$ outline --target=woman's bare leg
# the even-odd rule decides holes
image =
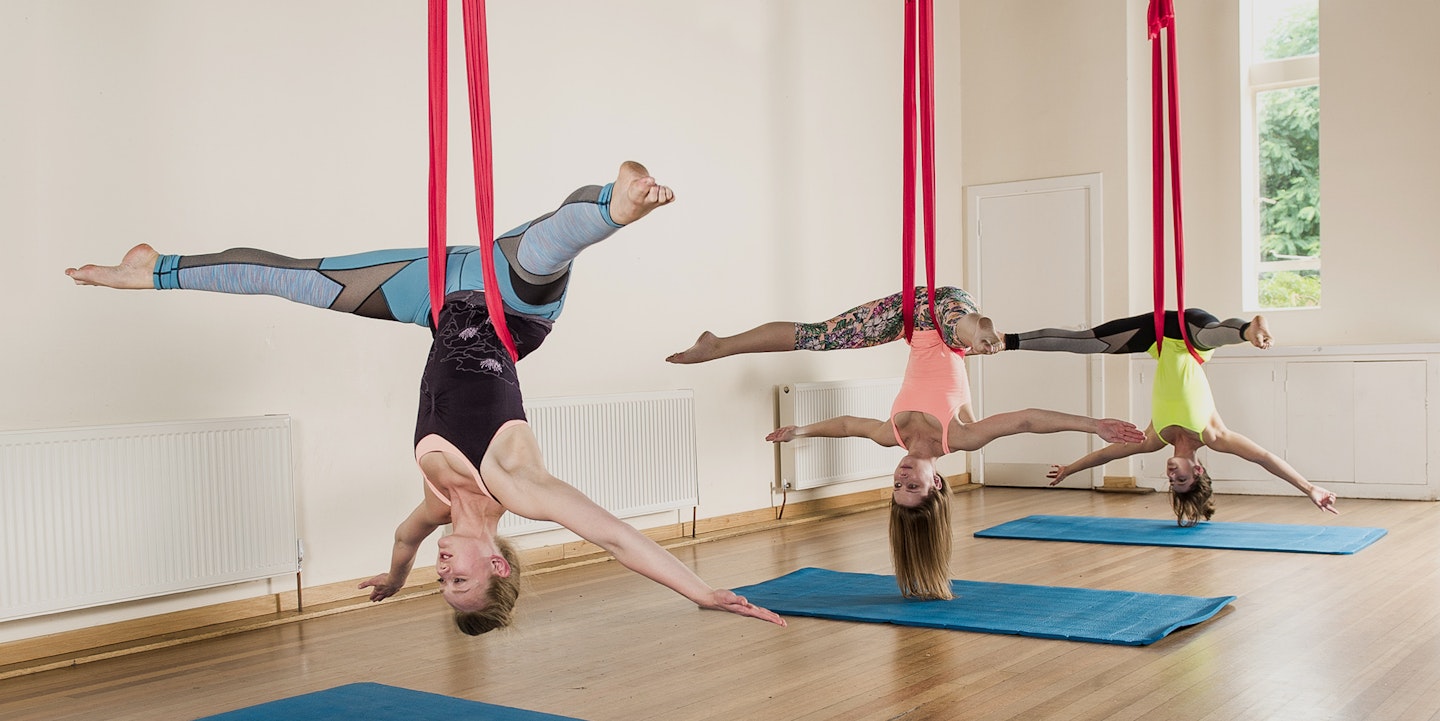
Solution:
[[[154,289],[153,274],[158,253],[150,246],[144,243],[135,246],[126,253],[118,265],[110,266],[101,266],[89,264],[76,268],[69,268],[64,272],[78,285],[87,285],[123,289]]]
[[[118,265],[73,267],[65,271],[77,284],[117,288],[185,288],[226,293],[274,295],[317,307],[382,319],[429,324],[428,286],[402,271],[426,260],[425,248],[374,251],[329,258],[295,259],[260,250],[239,248],[200,256],[160,256],[150,245],[140,244],[131,249]],[[612,187],[588,186],[577,191],[557,210],[524,225],[497,241],[502,253],[518,249],[522,262],[532,250],[555,265],[545,269],[559,278],[525,276],[527,296],[518,299],[556,315],[569,277],[564,272],[578,252],[675,199],[672,189],[657,183],[643,165],[629,160],[621,165]],[[478,273],[454,275],[451,290],[481,287]],[[512,262],[511,269],[535,268]],[[467,249],[458,247],[450,253],[463,255]]]
[[[795,350],[831,350],[867,347],[890,342],[902,336],[898,294],[875,300],[848,310],[830,319],[816,323],[800,323],[780,321],[769,322],[733,336],[720,337],[706,330],[691,348],[667,357],[668,362],[684,364],[703,362],[742,353],[779,352]]]
[[[691,348],[666,357],[667,362],[681,364],[700,363],[732,355],[745,353],[778,352],[796,350],[796,324],[792,322],[775,321],[764,324],[733,336],[719,337],[708,331],[703,332]]]
[[[688,349],[667,358],[672,363],[698,363],[740,353],[775,352],[794,350],[822,351],[871,347],[895,341],[903,337],[903,307],[901,294],[897,293],[856,307],[827,320],[815,323],[770,322],[734,336],[721,337],[707,331]],[[990,319],[979,314],[968,294],[958,288],[937,289],[937,313],[945,340],[949,345],[968,348],[973,352],[987,354],[996,352],[1002,348],[1003,342]],[[915,288],[917,307],[915,329],[928,330],[935,326],[929,315],[925,289]]]
[[[610,205],[611,218],[618,224],[626,225],[640,219],[656,208],[674,202],[673,190],[658,183],[642,164],[628,160],[620,167]],[[78,285],[88,285],[122,289],[154,289],[153,274],[158,253],[150,245],[144,243],[135,246],[126,253],[119,264],[111,266],[89,264],[76,268],[69,268],[64,272]]]

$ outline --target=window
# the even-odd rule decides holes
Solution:
[[[1249,310],[1313,307],[1320,306],[1321,262],[1319,151],[1319,23],[1318,0],[1242,0],[1243,89],[1245,94],[1243,125],[1247,160],[1242,189],[1244,196],[1244,304]]]

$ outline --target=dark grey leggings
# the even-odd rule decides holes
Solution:
[[[1156,341],[1152,314],[1146,314],[1110,321],[1088,330],[1041,329],[1022,333],[1005,335],[1005,350],[1056,351],[1089,354],[1125,354],[1146,352]],[[1246,343],[1244,334],[1250,323],[1237,318],[1220,321],[1204,310],[1193,308],[1185,310],[1185,319],[1190,339],[1199,350],[1209,350],[1226,345]],[[1164,333],[1167,338],[1182,339],[1177,311],[1166,311]]]

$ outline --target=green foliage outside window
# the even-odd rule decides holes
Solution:
[[[1260,93],[1257,114],[1260,185],[1261,262],[1320,257],[1319,88],[1312,85]],[[1259,283],[1261,307],[1302,307],[1319,305],[1319,271],[1263,273]],[[1265,44],[1267,57],[1290,57],[1318,51],[1318,10],[1313,6],[1298,11],[1277,25]]]
[[[1262,261],[1282,260],[1286,256],[1317,256],[1320,248],[1319,175],[1319,89],[1315,85],[1263,93],[1260,117],[1260,151],[1262,213]]]
[[[1320,277],[1317,271],[1281,271],[1283,272],[1262,273],[1259,285],[1260,294],[1259,303],[1262,308],[1294,308],[1319,306],[1320,297]]]

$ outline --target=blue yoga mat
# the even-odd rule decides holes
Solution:
[[[1070,516],[1033,515],[976,532],[976,537],[1139,545],[1336,554],[1352,554],[1368,546],[1386,534],[1386,530],[1377,528],[1248,523],[1203,522],[1191,527],[1180,527],[1172,520]]]
[[[356,683],[261,704],[208,717],[199,721],[409,721],[416,719],[438,719],[442,718],[477,719],[485,721],[578,721],[572,718],[518,709],[373,683]]]
[[[733,590],[753,603],[785,615],[868,622],[1127,645],[1149,645],[1178,629],[1208,620],[1236,597],[1232,596],[1208,598],[1075,588],[962,581],[951,581],[956,598],[949,601],[922,601],[901,597],[893,576],[839,572],[815,568],[805,568],[773,580]]]

